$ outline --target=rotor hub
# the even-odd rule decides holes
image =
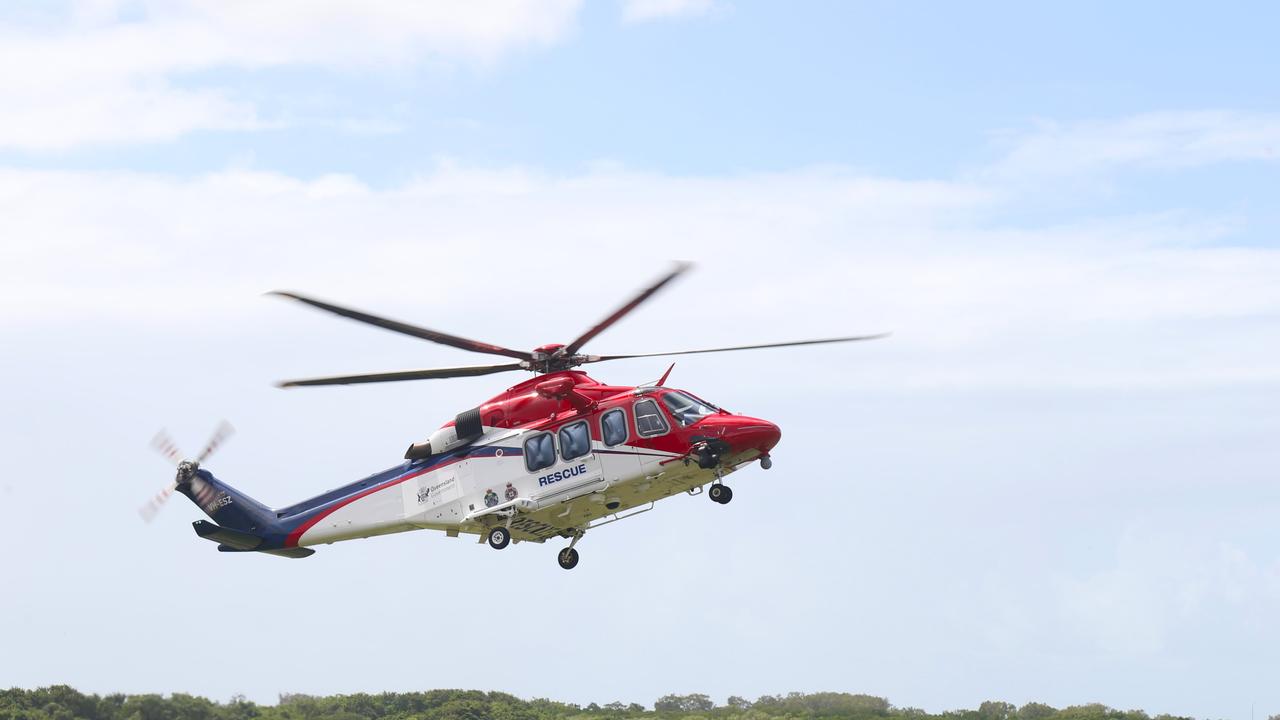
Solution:
[[[199,462],[194,460],[182,460],[177,467],[177,472],[175,480],[178,484],[184,484],[189,483],[199,469]]]
[[[581,354],[570,354],[566,352],[566,346],[562,344],[547,344],[532,351],[530,360],[522,364],[530,371],[544,374],[568,370],[590,361],[590,356]]]

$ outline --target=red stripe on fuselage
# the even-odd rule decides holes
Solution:
[[[285,547],[292,547],[297,546],[300,537],[308,530],[325,518],[340,509],[362,498],[385,489],[398,485],[408,480],[461,461],[465,458],[458,457],[431,467],[406,474],[390,480],[383,484],[365,490],[351,496],[334,501],[331,505],[318,511],[288,534],[284,543]]]

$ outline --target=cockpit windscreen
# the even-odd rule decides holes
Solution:
[[[688,426],[697,422],[706,416],[718,413],[719,409],[681,391],[672,391],[662,395],[661,399],[667,407],[676,421],[682,426]]]

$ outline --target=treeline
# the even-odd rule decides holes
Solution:
[[[770,720],[832,718],[868,720],[1191,720],[1169,715],[1149,716],[1140,710],[1120,711],[1096,703],[1057,709],[1037,702],[1019,706],[990,700],[975,710],[957,710],[934,714],[913,708],[897,708],[881,697],[845,693],[793,693],[783,696],[764,696],[752,701],[732,695],[722,706],[703,694],[663,696],[650,707],[632,702],[580,705],[542,699],[524,700],[506,693],[456,690],[326,696],[284,694],[276,705],[259,705],[238,696],[225,704],[190,695],[86,695],[66,685],[31,690],[15,689],[0,691],[0,720],[562,720],[618,720],[643,717],[658,720]]]

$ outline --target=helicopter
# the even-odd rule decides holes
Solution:
[[[163,431],[152,444],[177,466],[176,478],[139,511],[149,521],[174,491],[184,494],[210,518],[193,522],[195,533],[225,552],[256,552],[292,558],[310,557],[318,545],[414,530],[439,530],[449,537],[472,535],[499,551],[514,543],[544,543],[555,538],[569,541],[556,555],[560,567],[572,570],[579,562],[578,544],[587,531],[648,512],[661,500],[680,494],[706,494],[715,504],[728,504],[734,496],[724,477],[753,463],[768,471],[781,432],[776,423],[727,411],[688,391],[667,386],[673,363],[657,381],[639,386],[610,385],[591,378],[580,365],[616,360],[864,341],[885,337],[888,333],[694,350],[620,355],[583,354],[583,347],[689,269],[690,263],[680,263],[570,343],[544,344],[528,352],[476,341],[340,306],[287,290],[268,293],[360,322],[454,348],[510,358],[506,363],[299,379],[277,383],[282,388],[343,385],[476,376],[527,370],[535,375],[476,406],[460,412],[422,441],[411,443],[399,465],[286,507],[271,509],[222,481],[200,466],[231,434],[231,426],[223,422],[199,455],[187,460]]]

